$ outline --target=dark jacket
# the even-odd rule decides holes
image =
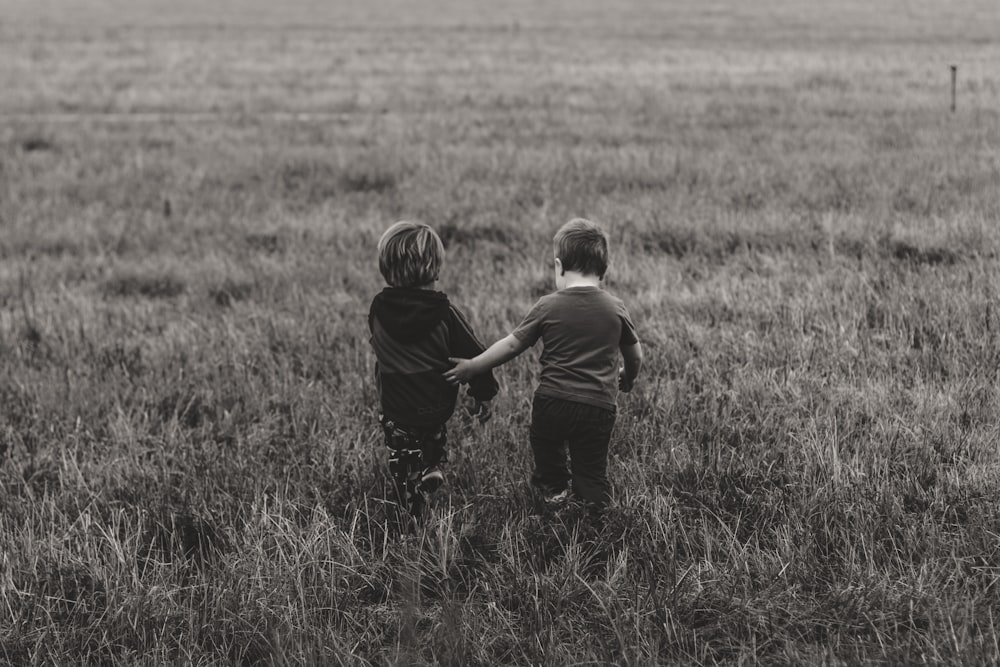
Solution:
[[[474,334],[464,316],[442,292],[413,288],[387,287],[374,298],[369,313],[368,323],[376,359],[376,378],[383,416],[401,425],[419,427],[435,426],[445,423],[454,412],[459,388],[448,383],[441,375],[451,367],[447,357],[471,358],[484,351],[484,347]],[[473,378],[469,385],[468,394],[477,400],[490,400],[498,393],[498,384],[490,372]]]

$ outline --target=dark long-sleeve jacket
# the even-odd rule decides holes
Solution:
[[[454,412],[459,388],[448,383],[441,375],[451,366],[448,357],[472,358],[486,349],[474,334],[464,315],[452,304],[444,293],[426,289],[387,287],[375,297],[371,305],[368,321],[373,349],[377,360],[376,377],[383,415],[399,424],[416,427],[434,426],[445,423]],[[469,383],[469,395],[478,400],[490,400],[498,393],[498,384],[490,371],[476,377]]]

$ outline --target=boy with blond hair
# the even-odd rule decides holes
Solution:
[[[398,502],[416,517],[420,515],[428,494],[436,490],[445,479],[440,467],[447,461],[447,422],[456,407],[458,389],[443,378],[442,373],[450,367],[449,357],[477,355],[484,350],[465,317],[436,286],[445,253],[442,241],[431,227],[422,223],[401,221],[389,226],[378,242],[379,270],[388,285],[373,299],[368,316],[370,339],[376,358],[376,383],[381,407],[380,420],[389,457],[389,468]],[[497,394],[498,386],[491,372],[487,370],[468,375],[468,394],[472,400],[469,412],[484,422],[490,417],[488,402]]]
[[[554,236],[554,268],[556,291],[538,300],[515,330],[472,359],[451,358],[455,365],[444,377],[455,384],[466,382],[513,358],[542,339],[541,376],[533,399],[530,435],[535,467],[531,482],[551,501],[564,501],[570,491],[596,510],[606,509],[610,499],[610,486],[607,475],[607,461],[610,438],[616,418],[616,391],[630,391],[642,365],[642,350],[631,319],[622,301],[600,288],[608,266],[608,238],[602,229],[592,221],[576,218],[563,225]],[[570,469],[565,461],[568,445]],[[625,364],[619,369],[619,353]]]

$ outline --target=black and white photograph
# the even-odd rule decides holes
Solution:
[[[190,665],[544,667],[771,665],[1000,665],[1000,1],[974,0],[0,0],[0,667]]]

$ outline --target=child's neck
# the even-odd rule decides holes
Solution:
[[[561,277],[563,283],[561,289],[565,289],[573,287],[600,287],[601,279],[595,275],[585,274],[575,271],[565,271]]]

